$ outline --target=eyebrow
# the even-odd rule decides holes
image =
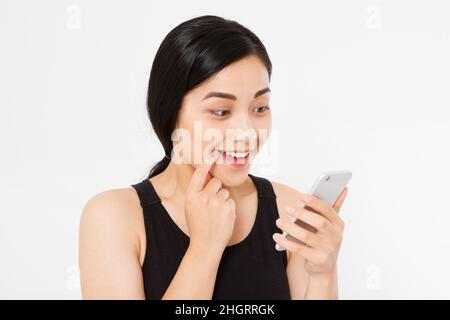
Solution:
[[[209,98],[213,97],[224,98],[224,99],[237,100],[237,97],[234,95],[229,93],[219,92],[211,91],[213,92],[209,92],[202,100],[202,101]],[[256,98],[266,93],[271,91],[269,87],[267,87],[265,88],[260,90],[255,93],[254,98]]]

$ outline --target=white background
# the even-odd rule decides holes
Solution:
[[[221,1],[29,1],[2,0],[0,4],[0,198],[0,298],[48,298],[77,299],[81,297],[78,280],[78,228],[81,209],[91,196],[106,189],[128,186],[145,178],[152,164],[162,157],[162,149],[150,128],[145,109],[145,98],[151,64],[159,44],[169,31],[184,20],[203,14],[214,14],[236,20],[254,31],[266,46],[274,66],[271,88],[274,129],[279,135],[277,165],[271,171],[257,166],[251,172],[290,185],[306,193],[320,171],[350,169],[354,173],[348,198],[341,212],[347,226],[339,260],[340,297],[353,299],[432,298],[450,298],[449,186],[450,88],[450,7],[448,1]]]

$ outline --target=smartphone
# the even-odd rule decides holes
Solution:
[[[352,176],[352,171],[342,170],[344,171],[334,171],[324,172],[319,175],[311,189],[309,193],[319,198],[324,201],[331,206],[335,203],[339,196],[342,192],[347,184],[350,180]],[[318,231],[313,227],[299,219],[295,219],[295,223],[301,227],[313,232]],[[306,244],[301,241],[288,234],[285,232],[282,234],[289,239],[301,244]],[[275,246],[277,251],[282,251],[286,248],[281,247],[277,242]],[[308,210],[315,211],[308,207],[307,207]],[[304,207],[303,205],[300,207]]]

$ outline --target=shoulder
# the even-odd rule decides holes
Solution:
[[[117,222],[131,221],[130,220],[139,207],[139,200],[136,193],[133,188],[123,188],[113,189],[101,192],[91,197],[86,203],[83,209],[81,222],[96,222],[109,224],[113,224]]]
[[[270,181],[273,187],[275,193],[277,197],[277,204],[284,210],[286,206],[289,206],[293,207],[298,206],[301,204],[300,198],[303,193],[291,187],[281,183],[274,181]]]
[[[124,245],[129,246],[138,250],[142,244],[142,236],[143,222],[142,211],[137,193],[131,186],[127,188],[120,188],[104,191],[93,196],[86,202],[81,216],[80,227],[80,245],[86,244],[92,246],[95,241],[99,241],[112,243],[124,241]]]

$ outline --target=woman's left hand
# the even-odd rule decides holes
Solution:
[[[305,269],[310,275],[322,273],[331,273],[335,271],[336,263],[343,236],[344,226],[344,222],[338,215],[349,189],[345,188],[333,206],[329,206],[323,201],[317,197],[310,195],[303,195],[301,200],[306,206],[297,208],[287,207],[286,209],[291,216],[301,220],[314,228],[315,232],[310,228],[306,229],[296,224],[292,221],[277,220],[277,226],[284,231],[306,244],[304,245],[291,240],[278,233],[274,234],[274,240],[281,246],[293,254],[297,254],[305,258]]]

